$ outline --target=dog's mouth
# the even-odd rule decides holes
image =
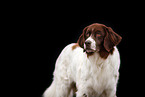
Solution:
[[[90,49],[87,48],[83,50],[85,51],[84,52],[88,53],[92,53],[97,52],[95,50],[88,48]]]
[[[92,48],[91,45],[84,45],[84,52],[88,53],[87,54],[96,52],[97,51],[96,48]]]

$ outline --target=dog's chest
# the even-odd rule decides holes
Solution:
[[[101,94],[109,85],[111,81],[110,81],[112,77],[111,75],[111,71],[109,66],[105,66],[107,65],[105,64],[110,65],[106,63],[102,63],[98,64],[95,64],[91,65],[93,64],[88,64],[88,66],[86,66],[86,73],[83,74],[82,72],[82,76],[84,76],[84,79],[85,77],[87,87],[92,91],[94,91],[98,93],[96,94]]]
[[[98,90],[96,91],[101,90],[102,90],[107,87],[108,83],[109,85],[110,74],[109,70],[105,69],[103,69],[99,68],[98,70],[97,68],[97,71],[93,73],[90,77],[90,81],[91,79],[93,84],[92,83],[92,87],[95,89],[93,90]]]

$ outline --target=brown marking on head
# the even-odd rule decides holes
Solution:
[[[77,47],[79,47],[79,44],[77,43],[72,46],[72,50],[73,50]]]
[[[90,25],[84,28],[83,32],[79,38],[77,42],[78,43],[80,47],[84,49],[84,52],[86,52],[88,56],[93,55],[94,51],[95,52],[99,53],[100,56],[105,59],[107,58],[109,54],[113,54],[114,48],[114,46],[118,45],[120,42],[122,38],[122,37],[113,31],[112,28],[106,26],[102,24],[96,23],[91,25]],[[87,44],[89,43],[85,43],[87,42],[86,40],[90,37],[95,41],[96,45],[96,46],[95,50],[92,50],[91,47],[91,43]],[[84,46],[85,44],[85,48]]]

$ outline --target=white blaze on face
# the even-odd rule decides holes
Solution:
[[[92,42],[91,43],[90,49],[94,50],[95,52],[96,48],[96,43],[94,39],[90,36],[91,37],[87,38],[85,42],[88,41]],[[86,50],[86,45],[84,43],[84,47]]]

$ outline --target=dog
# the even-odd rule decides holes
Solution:
[[[119,77],[120,57],[119,52],[116,46],[121,42],[122,37],[113,31],[111,27],[108,27],[103,24],[95,23],[84,28],[83,31],[78,40],[77,43],[73,43],[68,45],[63,49],[56,62],[55,66],[53,81],[49,88],[44,92],[43,97],[73,97],[73,95],[76,95],[76,97],[116,97],[116,92],[117,84]]]

